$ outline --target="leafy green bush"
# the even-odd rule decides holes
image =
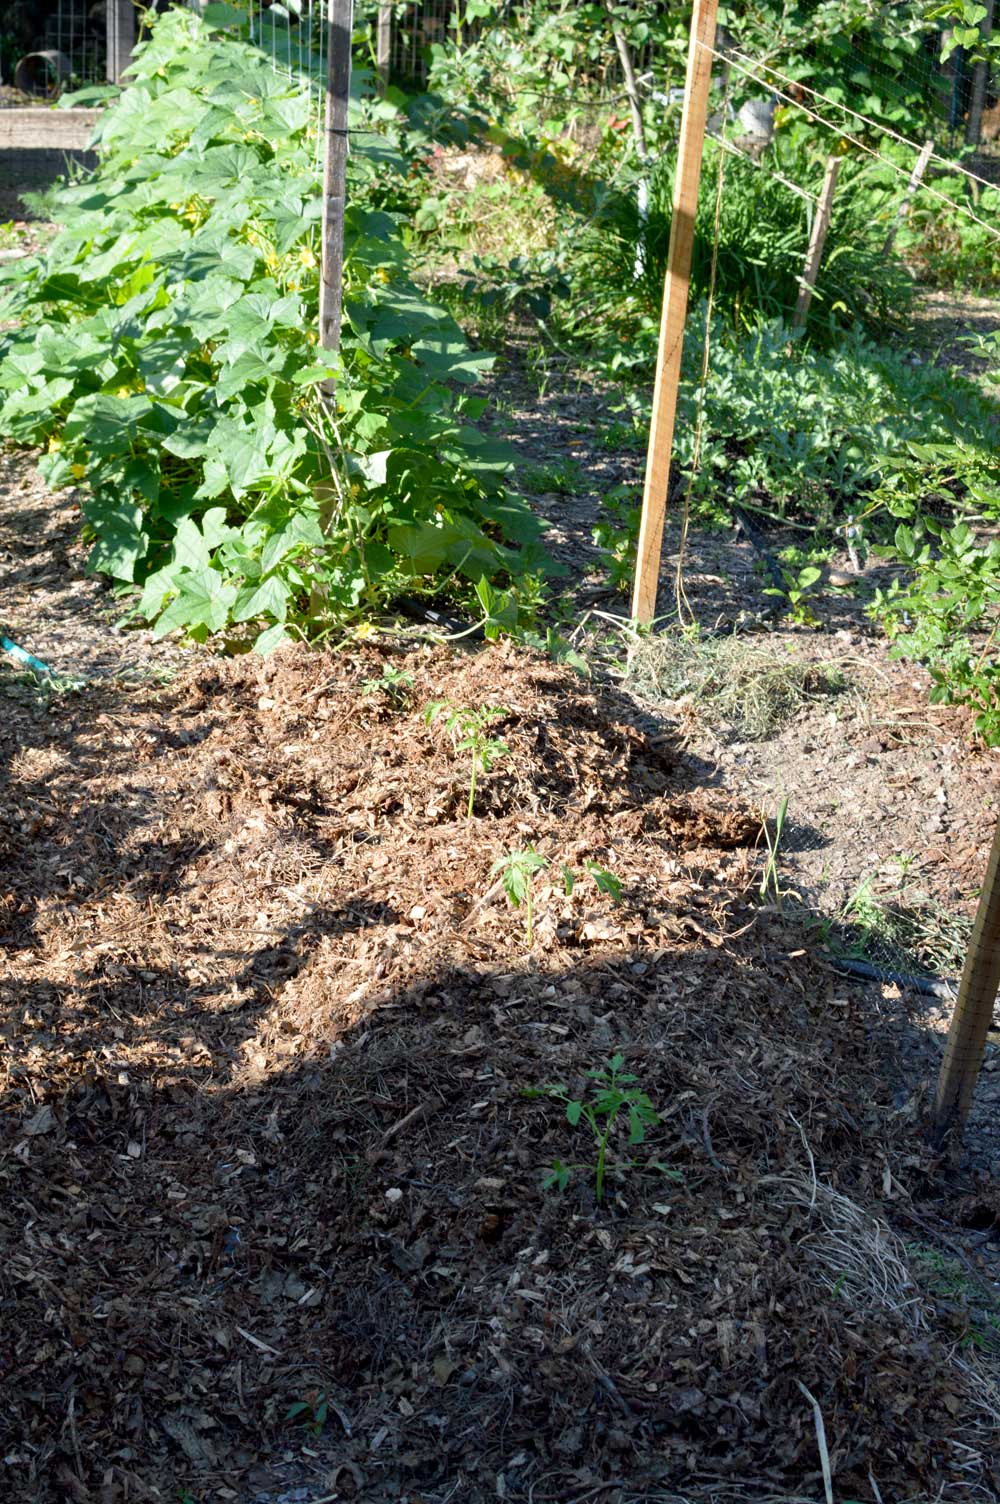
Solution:
[[[523,504],[504,494],[507,453],[472,427],[484,404],[463,391],[491,362],[470,352],[452,318],[423,299],[407,278],[405,252],[391,216],[363,204],[367,185],[384,175],[389,152],[380,137],[354,133],[346,229],[345,320],[340,359],[316,350],[320,193],[317,144],[307,95],[251,46],[217,34],[184,10],[164,14],[136,58],[132,85],[101,121],[98,170],[59,192],[56,214],[64,228],[42,255],[9,271],[1,316],[18,324],[0,337],[0,434],[47,449],[41,466],[53,487],[83,481],[92,567],[142,589],[140,608],[161,634],[179,627],[200,638],[233,626],[265,650],[291,626],[303,632],[374,609],[397,594],[445,589],[469,597],[483,579],[503,584],[539,562],[538,526]],[[321,401],[319,383],[333,375],[337,401]]]
[[[949,501],[956,489],[994,482],[1000,469],[991,434],[995,410],[971,383],[949,371],[876,345],[857,328],[844,332],[837,346],[827,352],[791,335],[781,323],[765,323],[746,334],[735,333],[716,320],[704,404],[705,439],[694,495],[703,505],[754,504],[831,529],[850,514],[900,501],[914,490],[927,497],[940,485]],[[677,461],[683,471],[692,464],[704,313],[693,314],[676,442]]]

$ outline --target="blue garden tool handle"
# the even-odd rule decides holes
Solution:
[[[39,673],[52,677],[53,671],[46,664],[4,634],[0,634],[0,650],[12,657],[19,663]]]

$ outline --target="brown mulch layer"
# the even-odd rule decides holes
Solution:
[[[4,698],[0,732],[6,788],[0,811],[0,986],[5,1065],[0,1150],[0,1497],[18,1501],[257,1500],[631,1500],[823,1497],[817,1405],[838,1499],[995,1498],[996,1426],[960,1311],[939,1306],[913,1283],[889,1223],[925,1173],[911,1119],[894,1110],[865,1004],[791,948],[777,921],[748,909],[758,818],[694,779],[679,749],[636,728],[626,704],[519,649],[496,647],[466,658],[428,649],[394,661],[414,682],[386,690],[376,649],[200,664],[163,689],[94,684],[80,696]],[[595,1203],[592,1146],[555,1100],[525,1093],[561,1081],[577,1094],[617,1050],[660,1115],[642,1144],[611,1136],[604,1202]],[[467,758],[421,711],[430,699],[504,709],[492,732],[510,749],[480,781],[474,820],[466,820]],[[499,855],[531,844],[551,862],[535,879],[535,945],[491,870]],[[541,1188],[555,1159],[577,1166],[564,1193]],[[588,860],[621,879],[621,903],[595,885]]]

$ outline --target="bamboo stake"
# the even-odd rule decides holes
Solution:
[[[324,169],[320,303],[320,345],[325,350],[339,350],[342,313],[342,293],[347,154],[348,150],[348,112],[351,74],[352,0],[329,0],[328,22],[327,74],[324,127]],[[331,394],[335,383],[330,379],[323,383],[323,391]]]
[[[392,20],[392,3],[378,3],[376,42],[376,63],[378,95],[383,98],[388,88],[391,64]]]
[[[887,255],[891,252],[899,229],[906,217],[913,198],[921,183],[934,147],[933,139],[928,139],[924,144],[917,158],[903,198],[898,206],[888,235],[883,248],[883,254]]]
[[[952,1132],[956,1147],[971,1105],[973,1091],[982,1063],[1000,981],[1000,824],[998,820],[959,989],[959,993],[946,1044],[938,1082],[932,1136],[939,1145]]]
[[[665,282],[632,607],[633,618],[644,625],[652,621],[655,614],[664,522],[668,496],[669,476],[691,268],[695,220],[708,109],[712,59],[715,40],[718,0],[694,0],[673,202],[667,271]]]
[[[833,195],[840,169],[841,157],[832,155],[827,160],[825,176],[818,202],[799,293],[792,325],[797,328],[804,326],[814,292],[831,217]]]

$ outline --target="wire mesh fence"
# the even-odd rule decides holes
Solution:
[[[60,93],[105,79],[107,57],[105,6],[95,6],[91,0],[52,0],[48,5],[32,0],[15,0],[0,14],[0,107],[35,104],[56,98]]]

